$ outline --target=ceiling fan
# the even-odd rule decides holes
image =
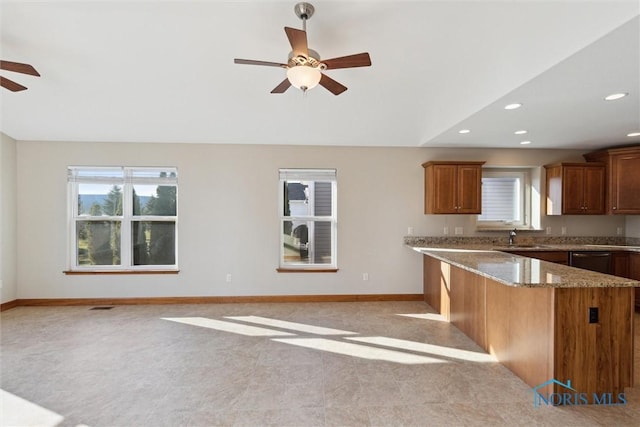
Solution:
[[[0,60],[0,69],[13,72],[35,76],[40,76],[33,66],[27,64],[15,62]],[[24,86],[4,77],[0,76],[0,86],[4,87],[4,88],[14,92],[22,91],[28,88]]]
[[[372,65],[368,52],[324,60],[320,60],[320,55],[315,51],[308,48],[306,29],[306,21],[311,18],[315,9],[311,4],[302,2],[295,5],[294,12],[303,22],[303,29],[299,30],[294,28],[286,27],[284,29],[292,48],[287,64],[283,63],[243,59],[234,59],[234,63],[239,64],[255,65],[279,67],[286,69],[287,78],[274,88],[270,93],[284,93],[291,85],[305,92],[319,84],[337,96],[348,89],[347,87],[325,75],[322,71],[343,68],[363,67]]]

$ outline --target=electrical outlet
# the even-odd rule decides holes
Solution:
[[[362,276],[362,280],[364,281],[368,281],[369,279],[369,274],[367,273],[363,273]]]
[[[562,226],[561,230],[561,234],[564,235],[568,234],[567,233],[567,228],[566,226]]]
[[[408,227],[408,235],[413,235],[414,231],[414,228],[412,227]]]
[[[232,275],[231,273],[227,273],[226,276],[226,281],[227,283],[231,283],[232,281]]]
[[[463,227],[455,227],[454,231],[455,235],[462,235],[463,233]]]
[[[622,235],[622,227],[617,227],[617,230],[616,231],[617,235]]]
[[[552,227],[548,226],[550,227],[546,227],[546,234],[549,235],[552,233]]]
[[[589,307],[589,312],[588,310],[589,316],[589,323],[591,324],[598,323],[599,319],[599,312],[598,307]]]
[[[449,233],[449,227],[447,226],[446,225],[443,229],[443,233],[444,235],[448,235]]]

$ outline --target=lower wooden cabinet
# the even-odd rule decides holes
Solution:
[[[620,251],[618,252],[612,252],[611,264],[612,268],[612,274],[620,277],[631,278],[629,274],[629,266],[630,254],[627,252]]]
[[[629,254],[629,273],[628,277],[635,280],[640,280],[640,253],[633,252]],[[635,288],[635,306],[636,310],[640,310],[640,288]]]

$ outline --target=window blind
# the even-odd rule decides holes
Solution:
[[[482,214],[477,218],[481,221],[506,221],[508,222],[521,220],[520,197],[520,178],[516,177],[482,177]]]

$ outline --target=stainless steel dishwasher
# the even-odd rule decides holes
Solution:
[[[589,270],[608,274],[612,274],[611,263],[611,252],[595,251],[572,251],[570,254],[569,265],[575,267]]]

